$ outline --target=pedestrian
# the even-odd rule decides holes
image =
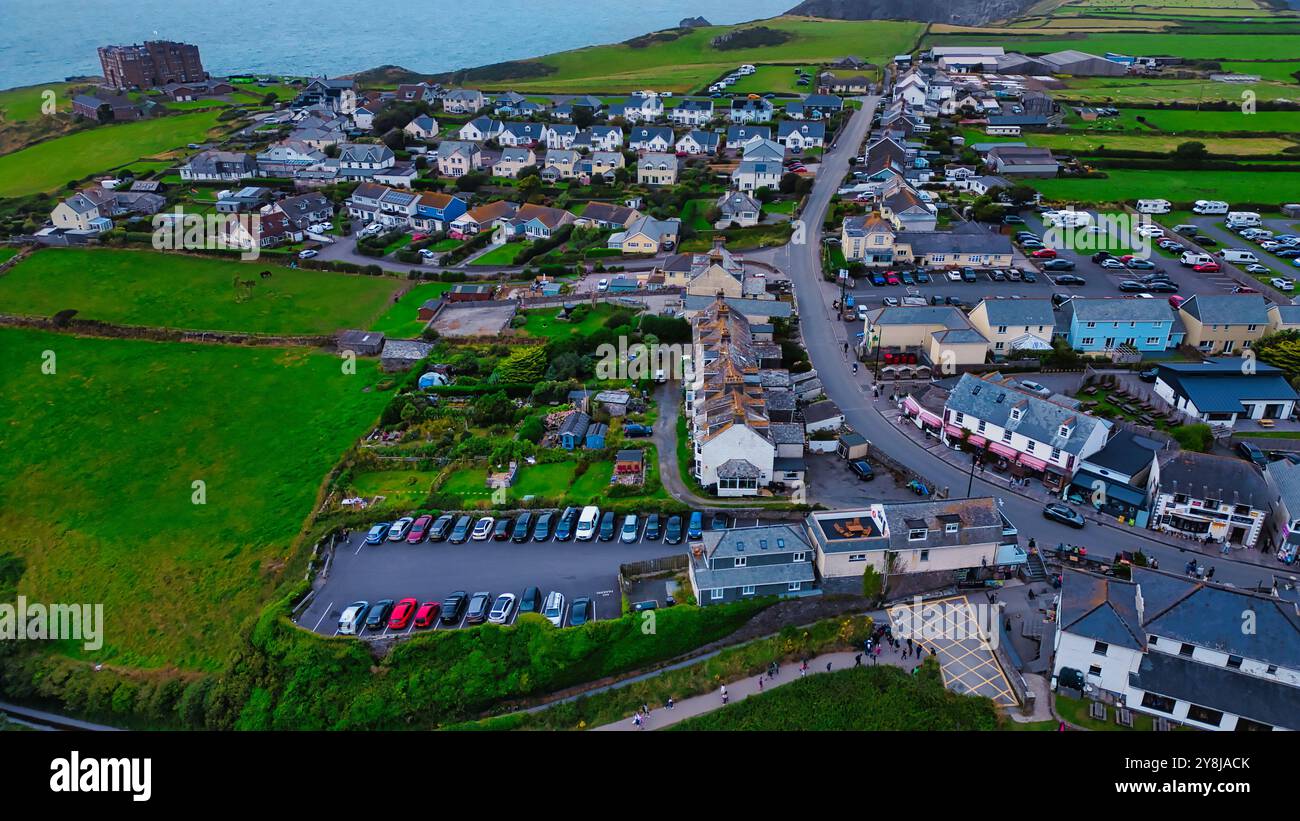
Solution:
[[[636,729],[641,729],[642,725],[642,717],[639,711],[633,716],[633,724]]]
[[[758,678],[758,689],[760,693],[763,691],[763,677],[761,674]]]
[[[1151,565],[1152,569],[1159,569],[1159,565],[1158,558],[1153,557],[1151,561]]]
[[[666,709],[671,710],[674,708],[674,698],[670,695],[666,701]]]
[[[855,657],[855,667],[859,667],[862,666],[862,654],[857,654]]]
[[[801,664],[800,669],[800,673],[801,677],[805,677],[808,667],[807,661],[808,660],[804,659]]]
[[[1206,576],[1207,580],[1212,580],[1214,576],[1215,572],[1215,567],[1211,566],[1208,571]]]
[[[910,652],[913,646],[913,641],[911,637],[908,637],[906,640],[908,647],[908,649]]]
[[[832,666],[832,662],[828,661],[826,665],[826,671],[829,673],[831,670]]]
[[[720,691],[722,701],[723,705],[727,705],[729,697],[726,686],[722,684]]]
[[[881,647],[878,646],[876,649],[874,654],[872,658],[873,663],[877,663],[879,658],[881,654]]]
[[[647,718],[651,711],[647,703],[643,703],[642,707],[642,711]]]

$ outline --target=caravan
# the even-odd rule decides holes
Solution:
[[[1184,251],[1180,259],[1180,264],[1186,267],[1192,267],[1197,265],[1213,263],[1215,259],[1206,253],[1192,251]]]
[[[1234,229],[1246,227],[1256,227],[1261,225],[1261,215],[1256,212],[1230,212],[1227,216],[1226,224],[1227,228]]]
[[[1197,200],[1194,204],[1192,211],[1197,214],[1206,215],[1228,214],[1229,206],[1227,202],[1219,201]]]
[[[1226,249],[1220,253],[1225,261],[1236,263],[1259,263],[1259,259],[1251,251],[1242,249]]]
[[[1137,205],[1137,211],[1142,214],[1165,214],[1170,213],[1172,209],[1172,205],[1170,201],[1163,199],[1139,199]]]

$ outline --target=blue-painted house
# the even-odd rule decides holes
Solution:
[[[448,229],[451,222],[465,213],[469,206],[467,201],[459,197],[437,192],[421,192],[416,205],[416,212],[411,219],[412,225],[416,230],[431,231],[442,231]]]
[[[588,428],[585,437],[585,448],[594,450],[603,449],[606,445],[606,439],[608,432],[608,425],[603,423],[593,423]]]
[[[579,447],[584,443],[586,434],[591,424],[590,416],[586,413],[581,411],[575,411],[568,416],[561,425],[558,433],[560,445],[563,449],[573,450]]]
[[[1157,353],[1178,347],[1184,341],[1185,329],[1177,314],[1165,299],[1128,297],[1092,298],[1075,297],[1062,304],[1058,329],[1074,350],[1084,353],[1107,353],[1123,348],[1130,348],[1142,353]]]

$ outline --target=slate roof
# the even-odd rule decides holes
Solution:
[[[949,330],[968,329],[970,325],[962,311],[954,306],[887,306],[867,312],[872,325],[911,325],[915,324],[932,325],[942,325]]]
[[[1277,488],[1281,502],[1292,517],[1300,516],[1300,466],[1286,459],[1270,462],[1265,468],[1265,472]]]
[[[755,136],[759,136],[765,139],[771,139],[771,128],[767,126],[741,125],[733,125],[728,128],[727,133],[727,140],[728,144],[734,146],[747,141]]]
[[[578,436],[584,436],[590,424],[590,416],[584,412],[580,411],[575,411],[567,416],[562,423],[558,431],[558,435],[571,434]]]
[[[915,256],[932,253],[1003,254],[1010,254],[1012,250],[1009,236],[975,227],[968,230],[909,232],[904,238],[911,246]]]
[[[826,421],[842,415],[840,408],[833,401],[825,400],[811,404],[804,409],[804,417],[806,422],[816,424],[816,423]]]
[[[1268,400],[1277,401],[1294,400],[1300,397],[1287,381],[1283,372],[1277,368],[1251,359],[1255,373],[1244,373],[1245,360],[1241,358],[1220,358],[1201,363],[1168,363],[1159,366],[1158,379],[1166,383],[1179,395],[1188,398],[1201,413],[1243,413],[1242,400]]]
[[[773,443],[778,445],[785,444],[802,444],[805,440],[805,431],[802,425],[790,423],[777,423],[769,425],[769,430]],[[1300,506],[1295,509],[1300,510]]]
[[[800,530],[786,524],[775,524],[750,527],[705,531],[703,537],[706,553],[711,558],[715,558],[810,551],[811,547]]]
[[[1161,652],[1152,652],[1144,655],[1136,672],[1129,674],[1129,684],[1133,687],[1268,724],[1293,730],[1300,728],[1300,699],[1296,699],[1296,688],[1261,677],[1241,674],[1228,669]]]
[[[929,549],[999,542],[1002,537],[1002,518],[992,497],[965,499],[934,500],[917,502],[886,503],[881,506],[889,531],[889,539],[885,538],[869,510],[840,510],[811,513],[806,521],[824,553],[860,552],[875,550],[902,550]],[[909,542],[909,522],[924,521],[928,530],[927,539]],[[944,533],[944,523],[955,519],[961,526],[956,534]]]
[[[725,479],[757,479],[761,477],[762,473],[761,469],[744,459],[729,459],[717,467],[717,477]]]
[[[745,315],[776,317],[789,317],[792,312],[791,304],[782,300],[750,299],[742,299],[729,297],[724,300],[731,308]],[[715,297],[711,296],[684,294],[683,298],[684,306],[687,310],[696,311],[705,309],[715,301]]]
[[[1266,509],[1270,494],[1258,468],[1251,462],[1234,457],[1206,454],[1193,451],[1183,451],[1160,464],[1160,492],[1167,494],[1183,494],[1199,499],[1210,498],[1245,504],[1260,509]]]
[[[434,347],[432,344],[414,341],[397,340],[387,339],[384,344],[381,355],[383,359],[393,359],[413,361],[427,357]]]
[[[1065,574],[1061,590],[1060,615],[1060,629],[1091,639],[1141,651],[1145,646],[1145,633],[1140,620],[1138,608],[1138,585],[1116,579],[1104,578],[1070,569]]]
[[[1275,305],[1270,308],[1278,312],[1280,323],[1286,325],[1295,325],[1300,324],[1300,305]]]
[[[791,121],[787,120],[780,123],[778,127],[778,139],[786,137],[793,133],[800,132],[804,137],[825,139],[825,122],[813,122]]]
[[[1023,299],[1019,300],[1003,299],[986,299],[982,301],[990,326],[1043,326],[1054,327],[1055,318],[1050,299]]]
[[[1066,303],[1081,322],[1112,322],[1119,321],[1158,322],[1172,322],[1174,313],[1167,301],[1159,299],[1121,298],[1087,298],[1075,297]]]
[[[1098,426],[1110,427],[1109,423],[1068,407],[988,378],[981,378],[968,373],[963,375],[951,391],[947,404],[949,410],[963,413],[1076,455]],[[1070,434],[1066,439],[1060,436],[1059,429],[1063,426],[1071,426]],[[1011,410],[1018,407],[1022,412],[1018,420],[1011,420]]]
[[[1153,454],[1162,448],[1161,443],[1125,429],[1118,429],[1102,449],[1087,457],[1087,461],[1098,466],[1130,476],[1135,475],[1151,464]]]
[[[1205,324],[1216,325],[1264,325],[1268,323],[1267,304],[1261,294],[1198,295],[1191,297],[1181,304],[1180,309]]]

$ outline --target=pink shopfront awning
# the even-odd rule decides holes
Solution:
[[[1019,452],[1008,446],[1000,443],[989,443],[989,449],[993,452],[1010,460],[1015,460],[1020,456]]]
[[[1047,466],[1047,462],[1043,460],[1027,455],[1022,454],[1017,460],[1024,466],[1039,471],[1045,470]]]

